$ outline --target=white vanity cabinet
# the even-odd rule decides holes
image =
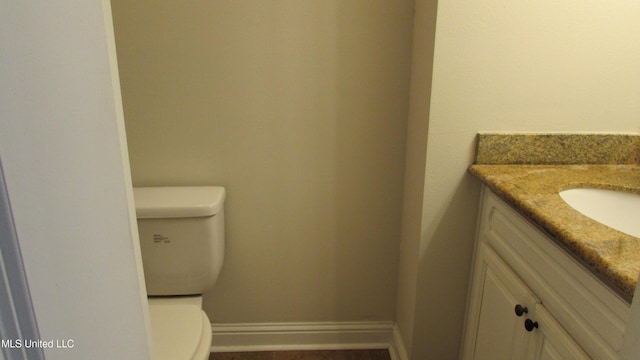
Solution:
[[[485,187],[483,193],[474,264],[461,359],[617,359],[622,344],[630,307],[627,303],[555,243]]]
[[[472,298],[481,300],[470,303],[468,323],[469,339],[463,358],[468,359],[589,359],[580,347],[544,307],[536,296],[488,245],[480,244],[478,250],[472,292]]]

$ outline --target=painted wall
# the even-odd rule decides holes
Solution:
[[[437,3],[437,27],[431,27],[434,8],[433,2],[417,0],[413,73],[432,73],[431,88],[412,86],[412,99],[430,100],[430,106],[411,113],[410,122],[419,123],[428,139],[425,164],[412,164],[416,169],[425,166],[421,216],[421,236],[403,237],[403,247],[420,249],[418,259],[404,258],[402,262],[413,266],[404,276],[416,277],[415,284],[404,283],[398,294],[416,292],[415,299],[398,299],[398,322],[412,359],[456,358],[459,350],[477,208],[479,184],[465,172],[472,160],[475,133],[482,131],[569,132],[640,132],[640,67],[640,4],[636,2],[569,1],[555,2],[507,2],[496,0],[477,2],[442,0]],[[434,33],[435,39],[434,58],[428,51]],[[410,221],[415,212],[404,215],[404,222]],[[416,171],[416,179],[407,181],[419,181],[420,174]],[[408,146],[423,146],[416,141]]]
[[[97,357],[120,359],[149,359],[146,300],[134,214],[118,79],[109,2],[82,2],[82,7],[77,1],[37,2],[2,2],[0,6],[0,42],[2,46],[0,73],[0,151],[16,227],[41,338],[46,341],[59,340],[74,348],[48,348],[43,351],[47,359],[87,359]]]
[[[437,2],[417,2],[414,21],[413,49],[409,112],[407,122],[407,133],[405,163],[403,209],[400,251],[399,257],[396,320],[398,330],[403,341],[402,346],[407,353],[411,351],[414,319],[415,315],[418,278],[419,253],[422,228],[422,222],[426,153],[429,121],[430,101],[434,48]]]
[[[204,307],[215,323],[381,320],[394,320],[401,211],[413,9],[411,1],[274,0],[268,1],[112,1],[133,181],[135,186],[212,184],[226,186],[227,247],[225,264],[214,292],[206,295]]]

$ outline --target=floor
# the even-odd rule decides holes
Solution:
[[[311,351],[274,351],[252,352],[218,353],[212,353],[208,360],[390,360],[390,356],[388,350],[333,350]]]

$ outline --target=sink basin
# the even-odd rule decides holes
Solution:
[[[640,194],[610,190],[587,188],[576,188],[562,191],[559,194],[563,200],[573,208],[588,217],[612,228],[635,237],[640,237]]]

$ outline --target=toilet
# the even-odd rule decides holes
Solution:
[[[202,309],[202,294],[212,289],[219,275],[224,260],[224,202],[226,194],[224,187],[134,187],[134,196],[145,279],[148,296],[154,359],[165,360],[204,360],[209,358],[212,336],[211,323],[207,315]]]

